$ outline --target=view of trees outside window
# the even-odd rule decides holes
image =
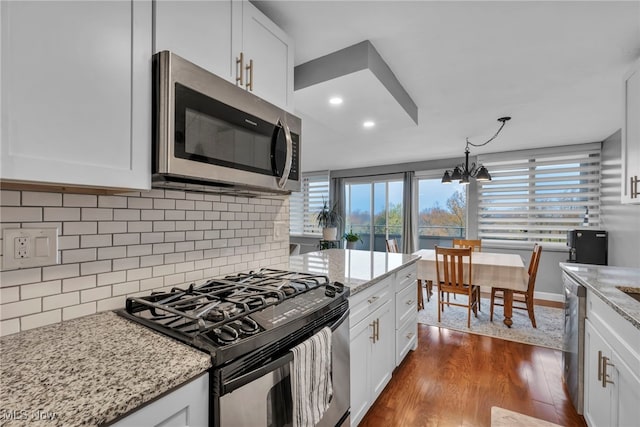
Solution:
[[[345,227],[346,232],[350,230],[360,235],[362,241],[356,245],[356,249],[367,249],[372,248],[377,251],[386,251],[386,238],[395,238],[401,241],[402,235],[403,213],[402,201],[403,197],[403,181],[383,181],[382,182],[345,184],[345,190],[346,210]]]
[[[440,179],[418,179],[418,217],[417,224],[418,228],[419,248],[432,248],[438,244],[444,244],[454,238],[464,238],[466,234],[466,186],[458,183],[442,184]]]

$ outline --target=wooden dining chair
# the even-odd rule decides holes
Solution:
[[[482,247],[481,240],[469,239],[453,239],[453,246],[454,248],[458,247],[471,247],[474,252],[480,252],[482,251]]]
[[[518,309],[527,310],[531,322],[533,327],[537,328],[534,311],[534,290],[538,267],[542,250],[542,246],[535,244],[532,253],[528,269],[528,273],[529,277],[527,289],[526,291],[521,291],[513,290],[513,308]],[[490,315],[490,321],[493,321],[494,305],[504,306],[504,289],[500,288],[492,288],[491,292]],[[502,303],[494,302],[496,300],[502,300]]]
[[[386,242],[387,252],[392,253],[400,253],[399,247],[397,242],[396,239],[387,239]]]
[[[447,248],[435,246],[436,256],[436,267],[438,290],[438,323],[441,319],[441,311],[444,311],[444,305],[467,307],[468,314],[467,327],[470,328],[471,311],[473,310],[475,316],[477,317],[478,304],[480,299],[480,287],[472,284],[472,250],[470,247],[460,248]],[[467,304],[456,302],[444,301],[444,292],[465,295],[467,296]]]

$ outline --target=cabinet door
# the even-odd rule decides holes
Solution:
[[[235,77],[232,47],[232,0],[206,1],[184,0],[162,0],[155,3],[154,21],[155,25],[154,40],[154,52],[168,50],[212,72],[217,75],[235,83]]]
[[[370,360],[373,332],[372,317],[363,320],[350,329],[350,383],[351,425],[357,425],[366,413],[372,402],[371,396],[369,372],[371,368]]]
[[[612,401],[614,418],[611,425],[624,426],[632,426],[637,425],[640,421],[640,363],[639,361],[633,370],[613,351],[611,361],[613,370],[615,373],[613,380],[614,382],[612,392],[613,396]]]
[[[621,195],[623,203],[640,203],[640,195],[632,199],[631,196],[631,178],[640,179],[640,71],[640,60],[638,60],[633,68],[626,76],[624,80],[623,98],[624,100],[624,112],[622,134],[622,180]],[[636,184],[640,188],[640,184]]]
[[[152,13],[150,1],[84,2],[41,1],[2,1],[0,7],[2,24],[1,77],[2,108],[1,139],[2,143],[1,178],[5,180],[71,185],[135,189],[149,189],[151,182],[151,40]]]
[[[378,331],[376,341],[373,345],[371,359],[371,370],[370,374],[372,382],[371,386],[373,390],[372,402],[376,399],[390,380],[395,366],[395,321],[392,308],[392,301],[389,300],[376,311],[374,315],[378,322]]]
[[[242,16],[242,48],[246,65],[253,59],[253,93],[269,102],[289,111],[293,111],[293,42],[286,34],[254,6],[247,1],[242,1],[242,7],[243,11]]]
[[[586,420],[590,427],[609,426],[611,421],[611,392],[612,388],[607,383],[607,387],[603,387],[601,378],[597,376],[602,373],[601,356],[606,357],[611,357],[611,351],[609,346],[602,337],[592,325],[589,320],[585,320],[585,370],[584,374],[585,378],[584,415]]]

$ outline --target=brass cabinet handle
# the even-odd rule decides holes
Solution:
[[[412,339],[415,334],[412,331],[410,334],[409,332],[406,336],[407,339],[410,340]]]
[[[630,198],[634,199],[638,197],[638,183],[639,181],[638,176],[632,176],[634,177],[630,177]]]
[[[247,74],[246,90],[253,91],[253,59],[250,59],[249,64],[245,67]]]
[[[613,365],[614,364],[608,363],[610,359],[607,357],[603,357],[602,360],[602,387],[605,388],[607,383],[613,384],[615,382],[608,380],[609,376],[607,373],[607,366],[615,366]]]
[[[598,351],[598,381],[602,381],[602,351]]]
[[[376,330],[375,334],[376,338],[376,342],[379,341],[379,319],[376,319],[375,324],[376,322]]]
[[[236,85],[244,86],[242,85],[244,84],[243,75],[244,61],[243,52],[240,52],[239,58],[236,58]]]
[[[368,299],[368,303],[371,304],[375,302],[375,301],[379,299],[379,297],[377,296],[373,296],[372,298]]]
[[[368,325],[371,327],[372,327],[372,334],[370,337],[370,338],[374,344],[376,341],[376,321],[374,321]]]
[[[407,301],[406,300],[406,305],[413,305],[414,301],[415,300],[411,299]]]

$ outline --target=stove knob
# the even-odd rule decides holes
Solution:
[[[341,283],[336,281],[333,285],[338,293],[342,293],[344,290],[344,284]]]

